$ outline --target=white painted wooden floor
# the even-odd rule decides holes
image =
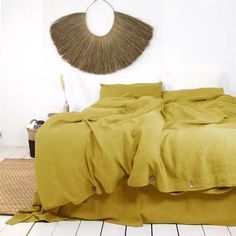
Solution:
[[[11,217],[7,216],[0,216],[0,236],[236,236],[236,227],[211,226],[203,225],[196,225],[154,224],[147,224],[142,227],[129,227],[117,225],[106,223],[102,221],[83,221],[65,222],[65,221],[53,223],[23,223],[12,226],[6,225],[5,222]],[[16,157],[20,157],[29,158],[28,148],[6,148],[0,147],[0,160],[7,158]]]

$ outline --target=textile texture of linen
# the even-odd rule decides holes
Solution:
[[[52,221],[77,218],[98,219],[98,215],[91,216],[80,214],[85,211],[80,209],[87,201],[109,195],[129,209],[129,200],[122,199],[121,194],[115,194],[121,182],[128,188],[143,192],[145,188],[153,190],[147,192],[157,192],[157,199],[160,194],[168,199],[174,195],[180,195],[184,198],[191,192],[207,196],[228,196],[226,192],[233,192],[236,185],[236,97],[225,95],[222,89],[197,89],[195,90],[185,90],[165,93],[163,99],[146,96],[138,98],[114,97],[103,98],[93,105],[82,112],[63,113],[52,116],[38,132],[36,139],[36,157],[35,161],[37,192],[34,207],[16,214],[8,223],[12,224],[23,221],[30,221],[43,220]],[[159,222],[155,215],[151,210],[150,204],[155,202],[150,200],[149,206],[145,211],[147,216],[140,220],[140,201],[135,197],[131,203],[136,206],[135,211],[125,211],[129,216],[126,221],[117,215],[110,221],[118,223],[133,225],[139,225],[144,222],[148,223]],[[185,211],[182,211],[182,219],[179,215],[179,223],[197,223],[193,220],[189,222],[184,218]],[[115,202],[113,211],[120,212]],[[127,190],[125,196],[129,198],[128,192],[133,190]],[[109,216],[105,217],[101,217],[109,220]],[[150,215],[146,212],[150,209]]]

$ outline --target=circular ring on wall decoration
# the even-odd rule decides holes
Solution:
[[[87,27],[91,34],[94,34],[98,36],[104,36],[110,32],[114,23],[115,15],[115,11],[113,7],[110,3],[105,0],[94,0],[88,7],[86,10],[85,17]]]
[[[52,39],[56,47],[58,52],[62,57],[66,61],[73,66],[85,72],[96,74],[109,74],[129,66],[140,56],[148,45],[153,35],[153,28],[149,25],[131,16],[118,12],[114,11],[114,23],[110,31],[105,36],[98,36],[91,33],[88,28],[86,22],[86,13],[76,13],[65,16],[59,19],[53,23],[50,30]]]

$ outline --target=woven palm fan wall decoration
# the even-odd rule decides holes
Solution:
[[[88,28],[86,15],[88,10],[97,0],[96,0],[87,8],[86,12],[76,13],[65,16],[59,19],[53,23],[50,30],[52,39],[59,53],[63,59],[73,66],[85,72],[97,74],[108,74],[127,67],[133,63],[143,52],[148,45],[153,35],[153,28],[149,25],[131,16],[115,11],[111,4],[104,0],[112,9],[114,13],[114,21],[111,29],[105,36],[98,36],[91,33]]]

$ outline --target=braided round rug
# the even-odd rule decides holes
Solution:
[[[33,199],[34,199],[35,187],[34,163],[34,161],[30,159],[6,159],[0,162],[0,214],[13,215],[21,209],[28,208],[32,207]]]
[[[83,71],[96,74],[108,74],[124,68],[132,64],[143,52],[148,45],[153,35],[153,28],[149,25],[131,16],[118,12],[114,11],[114,23],[109,33],[103,36],[97,36],[91,33],[88,28],[86,22],[86,13],[77,13],[65,16],[57,20],[51,27],[51,36],[59,54],[61,55],[63,59],[73,66]]]

